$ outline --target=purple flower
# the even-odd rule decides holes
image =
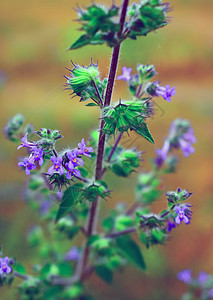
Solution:
[[[30,175],[30,171],[36,168],[36,164],[35,166],[34,161],[32,157],[29,157],[29,160],[28,158],[24,158],[23,162],[19,162],[18,165],[24,167],[25,167],[25,171],[26,175]]]
[[[195,150],[191,143],[195,143],[197,140],[194,134],[194,131],[189,122],[189,121],[178,118],[174,120],[171,124],[170,131],[169,129],[169,134],[164,143],[162,149],[156,149],[157,156],[155,159],[155,163],[157,167],[161,167],[163,163],[166,159],[169,152],[172,148],[181,148],[182,151],[184,156],[187,157],[191,154],[195,152]]]
[[[71,260],[76,261],[78,260],[80,255],[79,256],[79,251],[77,247],[73,246],[74,247],[71,247],[69,251],[65,254],[64,259],[67,261]]]
[[[182,281],[187,284],[190,284],[192,281],[192,271],[189,269],[185,269],[187,270],[184,270],[180,272],[177,274],[177,278],[181,281]]]
[[[208,296],[212,298],[213,298],[213,286],[208,292]]]
[[[8,274],[12,272],[12,268],[8,265],[9,263],[9,258],[7,257],[3,258],[0,258],[0,274],[6,273]]]
[[[31,154],[34,161],[38,161],[40,166],[44,165],[43,164],[43,152],[42,148],[32,147],[32,152]]]
[[[191,154],[195,152],[195,150],[191,143],[196,143],[197,140],[194,134],[194,131],[192,127],[188,127],[187,131],[180,137],[179,136],[178,141],[184,156],[187,157]]]
[[[189,216],[188,218],[186,211],[185,213],[185,211],[189,208],[185,205],[181,207],[179,206],[177,206],[175,207],[177,215],[175,219],[175,222],[178,224],[180,224],[183,220],[185,224],[191,223],[190,222]]]
[[[77,157],[78,154],[80,154],[78,150],[79,149],[74,149],[74,150],[67,152],[67,156],[70,161],[71,161],[75,168],[76,167],[79,165],[82,166],[84,165],[84,161],[82,159]]]
[[[162,96],[165,100],[169,102],[171,101],[171,97],[175,95],[176,94],[175,87],[172,87],[171,90],[169,85],[166,85],[164,88],[163,86],[157,85],[157,90],[156,88],[155,94],[158,96]]]
[[[155,164],[158,166],[156,167],[161,167],[164,162],[166,159],[168,155],[170,148],[170,142],[166,139],[164,142],[163,147],[160,149],[156,149],[155,151],[157,155],[157,157],[155,159]]]
[[[209,276],[206,272],[202,271],[200,273],[199,271],[198,277],[198,281],[200,285],[206,284],[205,283],[208,279]]]
[[[74,168],[74,166],[72,162],[70,161],[68,161],[70,162],[65,164],[67,169],[66,177],[67,179],[71,179],[71,177],[75,175],[76,176],[80,176],[80,171]]]
[[[35,146],[35,143],[31,142],[28,142],[27,139],[28,132],[26,132],[26,133],[22,139],[21,138],[22,144],[16,148],[18,149],[18,150],[23,147],[30,147],[28,148]]]
[[[130,75],[132,71],[132,68],[128,68],[124,66],[123,68],[122,66],[122,70],[123,74],[118,76],[117,77],[118,81],[119,80],[129,81],[131,79],[131,75]]]
[[[187,157],[191,154],[195,152],[195,150],[191,143],[196,143],[197,140],[194,134],[194,131],[190,124],[187,120],[179,119],[177,119],[172,122],[169,135],[171,144],[172,147],[176,148],[180,147],[182,151],[184,156]]]
[[[55,157],[56,156],[51,156],[51,158],[50,158],[53,163],[53,167],[52,165],[48,170],[49,175],[52,175],[54,173],[60,173],[58,174],[63,175],[64,171],[64,169],[62,165],[61,166],[62,162],[62,158],[61,156]]]
[[[84,137],[81,142],[82,143],[78,143],[79,148],[78,149],[78,154],[80,155],[84,155],[90,157],[92,156],[88,153],[95,151],[94,150],[92,147],[86,147],[86,146],[85,142]]]

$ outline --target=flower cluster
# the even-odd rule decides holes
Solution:
[[[0,258],[0,275],[2,275],[6,273],[7,274],[11,273],[12,271],[12,269],[10,265],[10,261],[8,257],[4,257],[6,258]]]
[[[193,278],[192,275],[192,270],[190,269],[185,269],[177,274],[177,278],[181,281],[188,285],[189,285],[189,291],[186,295],[188,296],[187,299],[192,299],[193,295],[197,296],[196,295],[199,290],[199,299],[204,299],[209,300],[207,299],[213,298],[213,276],[203,271],[199,272],[197,278]]]
[[[175,87],[170,88],[169,84],[164,87],[165,86],[160,86],[158,81],[157,81],[150,83],[149,80],[154,76],[157,74],[154,65],[144,65],[138,64],[137,69],[137,74],[135,75],[131,75],[132,69],[133,68],[122,67],[122,72],[124,73],[120,75],[116,78],[119,80],[127,81],[129,84],[130,93],[131,91],[135,97],[136,96],[137,98],[141,98],[144,93],[146,93],[150,96],[162,96],[165,100],[169,102],[171,101],[171,97],[175,95],[176,94]]]
[[[24,158],[24,160],[23,161],[18,163],[18,165],[25,168],[25,173],[28,175],[30,175],[30,171],[35,169],[36,167],[36,165],[37,161],[39,165],[42,166],[43,164],[43,155],[44,155],[43,151],[41,147],[38,147],[38,143],[29,141],[27,139],[28,132],[26,132],[26,133],[22,139],[21,140],[22,144],[17,148],[18,150],[23,147],[27,148],[30,153],[30,154],[29,158]]]
[[[35,170],[37,165],[42,166],[45,158],[49,158],[53,164],[48,170],[48,175],[58,174],[63,175],[66,171],[66,178],[69,180],[73,176],[80,176],[80,171],[76,168],[79,166],[83,166],[84,162],[81,158],[82,154],[88,157],[91,157],[90,153],[94,151],[92,147],[86,147],[85,141],[84,139],[78,144],[78,148],[68,151],[62,156],[58,155],[55,150],[56,149],[48,150],[46,148],[47,144],[53,144],[53,140],[51,143],[51,139],[56,140],[62,136],[58,137],[59,133],[55,134],[49,130],[50,131],[42,129],[42,130],[36,133],[43,138],[38,142],[27,141],[27,137],[28,133],[27,132],[21,140],[22,144],[16,149],[19,149],[23,147],[27,148],[30,154],[29,158],[24,158],[23,161],[18,163],[18,165],[25,168],[25,174],[30,175],[31,170]]]
[[[194,131],[189,122],[189,121],[178,118],[173,121],[170,128],[168,137],[165,140],[162,148],[160,149],[156,149],[156,152],[157,156],[155,159],[155,163],[158,168],[160,168],[166,160],[170,151],[174,148],[175,149],[176,149],[180,148],[182,151],[184,156],[187,157],[195,152],[195,148],[191,145],[196,142],[196,138],[194,134]]]
[[[173,228],[182,223],[182,222],[186,224],[190,224],[192,215],[191,206],[188,202],[183,204],[182,202],[189,198],[192,194],[193,193],[190,193],[186,190],[179,188],[178,187],[176,191],[169,191],[165,194],[167,197],[168,205],[168,209],[161,214],[161,217],[164,217],[167,221],[167,232],[171,232]]]
[[[66,172],[66,178],[69,180],[74,176],[80,177],[80,171],[76,168],[79,166],[83,166],[84,162],[81,156],[84,155],[88,157],[91,157],[90,153],[94,151],[92,147],[86,147],[85,141],[86,140],[82,139],[81,143],[78,144],[78,148],[76,148],[70,151],[68,151],[62,156],[51,156],[51,160],[53,164],[48,170],[48,175],[53,175],[54,173],[58,173],[63,176],[64,172]]]

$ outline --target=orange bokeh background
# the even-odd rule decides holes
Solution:
[[[157,99],[160,108],[149,122],[149,126],[156,142],[155,146],[138,137],[137,146],[144,151],[141,171],[149,168],[148,158],[154,156],[155,148],[161,147],[173,119],[180,117],[190,120],[198,140],[195,154],[185,159],[180,152],[180,163],[176,174],[163,177],[163,191],[174,190],[179,186],[195,193],[191,199],[193,206],[193,214],[191,226],[187,226],[183,224],[173,231],[171,239],[163,246],[143,251],[149,269],[144,273],[131,268],[115,275],[115,280],[112,286],[108,286],[94,276],[90,279],[90,283],[97,294],[97,299],[139,300],[170,299],[179,299],[185,290],[184,285],[176,279],[177,272],[190,267],[195,276],[202,270],[213,274],[213,239],[212,235],[213,223],[213,193],[212,189],[213,165],[212,155],[213,149],[213,102],[212,98],[213,68],[213,44],[212,21],[213,1],[181,0],[170,3],[173,8],[169,25],[137,41],[128,40],[122,46],[118,71],[120,75],[122,66],[132,67],[135,72],[137,63],[148,64],[155,64],[158,74],[156,79],[161,81],[163,85],[168,84],[176,87],[176,94],[171,103]],[[16,257],[30,268],[31,264],[31,250],[27,244],[25,235],[29,227],[39,220],[22,200],[26,176],[17,168],[17,159],[18,153],[15,145],[5,139],[2,132],[4,126],[8,119],[18,112],[24,114],[27,122],[31,122],[37,130],[42,127],[61,130],[64,138],[58,145],[60,150],[67,145],[75,145],[83,137],[88,138],[91,129],[97,128],[99,113],[96,108],[86,107],[75,98],[71,100],[68,92],[63,90],[64,79],[62,75],[67,73],[65,67],[71,67],[70,59],[87,66],[92,57],[94,61],[98,60],[102,78],[108,75],[111,50],[105,46],[89,46],[73,51],[66,50],[80,35],[78,23],[72,21],[77,18],[74,10],[75,2],[65,0],[25,1],[8,0],[0,3],[0,69],[6,73],[7,78],[0,92],[1,109],[0,114],[1,136],[0,159],[0,243],[3,247],[5,255]],[[137,178],[136,174],[129,179],[120,179],[114,184],[115,177],[111,174],[107,178],[110,184],[120,188],[113,193],[112,199],[104,203],[100,213],[101,217],[105,216],[116,201],[125,201],[128,207],[133,201],[133,193],[129,188],[134,185]],[[116,81],[113,100],[117,101],[121,97],[127,100],[130,95],[125,82]],[[16,289],[3,287],[3,299],[16,299]],[[153,206],[156,212],[164,208],[167,200],[163,197]],[[83,6],[89,5],[90,1],[79,0],[78,5]],[[107,0],[100,3],[110,5],[111,1]]]

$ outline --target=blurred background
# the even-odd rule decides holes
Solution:
[[[179,186],[195,193],[190,201],[193,205],[193,216],[191,225],[187,226],[183,224],[173,231],[172,237],[165,246],[153,248],[148,251],[143,249],[148,268],[145,274],[130,267],[122,273],[116,273],[113,285],[109,287],[94,276],[89,280],[97,295],[97,299],[140,300],[179,299],[185,290],[185,285],[176,279],[177,272],[190,267],[196,277],[200,270],[213,273],[213,238],[212,234],[213,224],[213,192],[212,188],[213,166],[212,154],[213,150],[213,101],[212,97],[213,73],[213,43],[212,20],[213,0],[180,0],[172,1],[171,24],[137,41],[128,40],[123,44],[117,74],[121,74],[122,66],[132,67],[135,72],[137,63],[148,64],[155,64],[158,74],[156,79],[161,81],[162,85],[168,84],[176,87],[176,94],[170,103],[158,98],[160,108],[149,122],[149,127],[156,142],[155,147],[139,137],[137,143],[139,149],[145,151],[141,171],[149,168],[148,159],[154,156],[155,148],[161,147],[169,129],[171,121],[178,117],[189,119],[194,129],[198,141],[195,146],[196,153],[185,159],[180,152],[180,163],[176,174],[163,177],[163,191],[174,190]],[[4,125],[17,112],[24,114],[27,122],[32,123],[36,129],[43,127],[61,130],[64,137],[58,145],[59,150],[68,145],[73,146],[83,137],[88,138],[90,130],[97,128],[99,114],[96,108],[87,108],[76,99],[70,99],[69,92],[64,90],[62,86],[65,82],[63,76],[71,66],[70,60],[87,66],[92,56],[94,62],[98,60],[101,73],[104,78],[108,74],[111,50],[105,46],[89,46],[71,52],[66,50],[80,35],[78,22],[72,21],[77,18],[74,10],[75,2],[66,0],[39,0],[35,1],[17,0],[9,0],[0,2],[0,78],[2,85],[0,92],[1,107],[0,112],[0,134],[1,138],[0,155],[0,245],[3,245],[5,255],[14,256],[30,268],[32,253],[26,241],[26,233],[31,226],[39,220],[23,201],[23,194],[26,177],[17,166],[17,145],[6,140],[2,132]],[[130,179],[119,179],[120,191],[113,192],[113,199],[104,204],[100,213],[105,216],[116,201],[125,201],[129,207],[133,200],[133,194],[129,187],[134,184],[137,177],[133,175]],[[113,100],[117,101],[121,97],[128,100],[129,94],[125,82],[116,81]],[[17,299],[15,286],[19,281],[18,279],[12,288],[4,287],[2,299]],[[165,207],[167,200],[163,197],[155,206],[156,212]],[[80,6],[90,5],[90,0],[77,0]],[[108,184],[111,188],[115,179],[114,175]],[[110,6],[111,1],[107,0],[99,2]],[[118,5],[122,2],[116,1]]]

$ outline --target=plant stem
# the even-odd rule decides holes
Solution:
[[[117,68],[120,49],[120,41],[114,46],[113,50],[108,80],[105,97],[104,106],[105,107],[110,105],[112,94],[115,78]],[[95,175],[95,179],[97,180],[101,179],[102,175],[102,167],[104,150],[105,140],[105,134],[103,134],[104,120],[102,119],[100,126],[99,140],[98,145],[96,165]],[[91,205],[90,211],[89,211],[87,232],[88,238],[94,233],[96,225],[97,214],[98,204],[98,197]],[[85,246],[82,256],[82,258],[79,263],[78,271],[80,274],[80,278],[82,278],[87,265],[90,248],[87,246]],[[122,35],[128,4],[129,0],[123,0],[122,8],[120,18],[120,30],[118,33],[118,41]]]
[[[111,151],[107,160],[108,163],[110,161],[112,157],[114,152],[115,152],[117,146],[120,141],[121,137],[122,137],[123,133],[120,133]]]
[[[131,207],[130,207],[126,213],[126,215],[130,215],[134,213],[135,209],[139,206],[139,203],[135,202],[134,202]]]
[[[97,95],[100,101],[101,106],[103,106],[103,100],[100,94],[96,84],[94,80],[93,79],[93,84],[95,88]]]
[[[125,229],[125,230],[112,233],[107,234],[106,237],[113,238],[114,238],[127,234],[137,231],[137,228],[136,227],[132,227],[132,228]]]
[[[124,133],[120,133],[111,151],[107,160],[107,162],[110,162],[111,158],[112,158],[113,154],[115,151],[118,145],[123,134]],[[102,171],[102,176],[103,176],[107,168],[105,167]]]
[[[29,276],[28,275],[24,275],[20,273],[15,271],[14,273],[13,271],[13,275],[24,280],[30,279],[29,278]]]

